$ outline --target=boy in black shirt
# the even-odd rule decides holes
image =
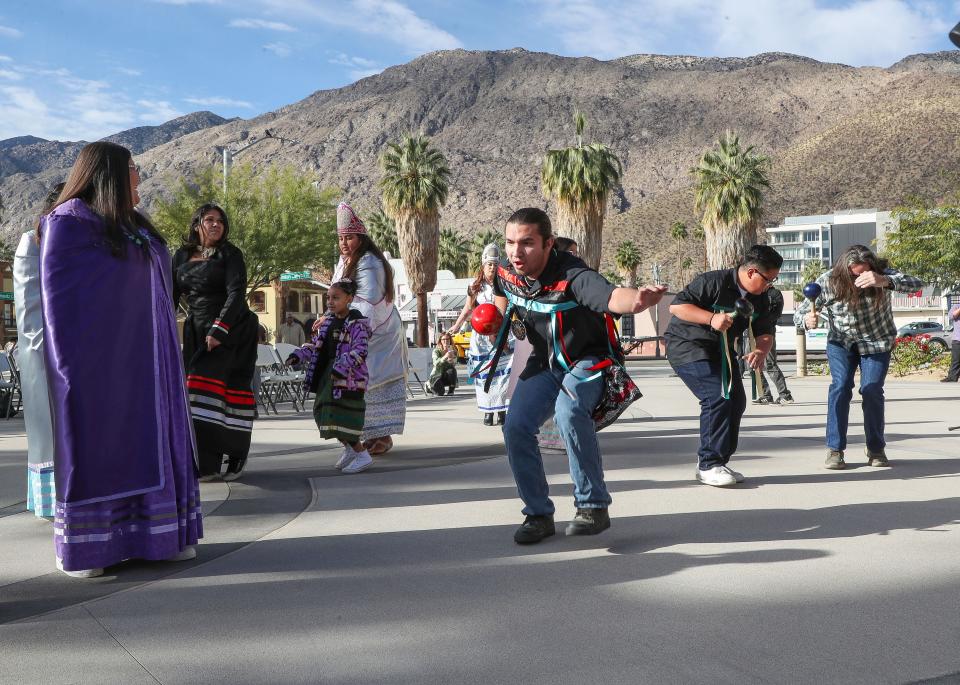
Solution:
[[[737,268],[702,273],[677,295],[670,307],[673,317],[665,334],[669,361],[677,374],[701,402],[699,464],[696,476],[701,483],[721,487],[744,481],[743,475],[726,466],[737,446],[740,422],[746,406],[746,396],[733,352],[735,340],[750,326],[756,338],[756,348],[743,358],[752,369],[761,369],[774,342],[776,320],[767,291],[779,274],[783,259],[772,247],[754,244]],[[750,322],[743,316],[733,316],[735,302],[743,297],[753,305],[753,316]]]
[[[602,369],[611,355],[607,314],[634,314],[656,304],[662,297],[665,287],[617,288],[573,254],[555,251],[550,219],[541,209],[529,208],[516,211],[506,225],[506,251],[511,266],[500,267],[494,284],[496,305],[504,312],[509,304],[517,315],[513,331],[519,336],[526,336],[534,348],[514,390],[503,431],[510,464],[527,517],[513,537],[518,544],[533,544],[554,534],[553,507],[537,439],[539,429],[554,411],[556,423],[568,453],[577,514],[566,530],[567,535],[597,535],[610,526],[607,508],[611,500],[605,485],[593,414],[604,389]]]

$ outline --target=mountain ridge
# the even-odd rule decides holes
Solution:
[[[605,255],[613,243],[628,237],[640,241],[649,259],[675,263],[676,247],[661,238],[673,220],[693,220],[690,167],[729,128],[774,160],[766,221],[779,221],[784,214],[823,213],[849,206],[889,206],[909,194],[941,192],[956,149],[950,112],[960,110],[958,52],[910,55],[888,68],[846,66],[783,53],[769,53],[743,58],[636,55],[606,61],[513,49],[498,51],[453,50],[430,53],[338,89],[316,91],[301,100],[247,120],[232,120],[178,136],[137,156],[145,178],[140,192],[148,204],[161,195],[172,178],[219,161],[218,148],[263,135],[263,128],[296,143],[264,142],[239,158],[257,168],[284,163],[315,173],[323,186],[336,186],[365,213],[377,206],[378,157],[385,144],[408,132],[425,132],[447,157],[452,172],[451,191],[441,224],[469,233],[484,227],[499,227],[512,210],[523,205],[552,206],[539,193],[539,164],[548,148],[574,144],[572,111],[582,109],[589,120],[584,140],[607,143],[624,161],[623,190],[610,199]],[[7,200],[10,186],[22,188],[34,178],[0,180],[0,191]],[[687,249],[695,259],[700,247],[690,240]]]

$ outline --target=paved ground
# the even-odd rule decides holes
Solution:
[[[749,408],[735,465],[750,479],[737,489],[713,489],[693,482],[697,430],[696,402],[663,365],[644,365],[635,372],[646,395],[625,418],[601,434],[607,477],[614,497],[612,529],[593,538],[556,537],[530,549],[515,546],[510,536],[522,516],[497,430],[481,426],[468,387],[452,398],[411,401],[406,432],[393,452],[366,473],[344,477],[331,469],[338,450],[319,441],[307,415],[271,417],[258,422],[249,474],[240,483],[203,485],[206,535],[197,560],[178,564],[124,564],[98,579],[77,581],[54,571],[50,524],[22,511],[25,464],[22,422],[4,422],[0,439],[0,683],[766,683],[888,683],[960,681],[960,460],[957,438],[945,428],[960,421],[960,388],[933,383],[888,383],[888,452],[895,466],[884,471],[863,466],[860,408],[852,408],[851,470],[837,472],[823,470],[824,379],[791,380],[796,405]],[[560,521],[574,514],[564,455],[546,458]]]

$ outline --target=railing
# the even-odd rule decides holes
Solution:
[[[896,293],[892,295],[892,307],[895,309],[932,309],[941,310],[943,307],[943,298],[940,296],[916,296],[908,294]]]

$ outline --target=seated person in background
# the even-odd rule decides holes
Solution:
[[[429,379],[429,386],[436,395],[440,396],[444,395],[449,387],[449,394],[452,394],[458,383],[456,367],[457,357],[451,334],[445,333],[440,338],[437,345],[433,351],[433,367]]]

